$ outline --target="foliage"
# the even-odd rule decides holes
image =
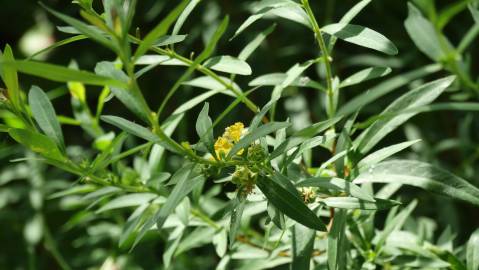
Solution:
[[[16,224],[12,205],[28,198],[30,206],[22,208],[26,224],[22,227],[28,261],[19,261],[0,255],[0,267],[60,268],[143,269],[269,269],[479,269],[479,235],[473,224],[458,242],[458,228],[414,213],[430,211],[431,204],[443,203],[447,218],[453,220],[460,215],[458,205],[478,209],[479,189],[474,167],[477,160],[477,145],[469,134],[474,127],[473,111],[478,110],[479,78],[474,78],[472,44],[479,33],[479,3],[460,1],[438,12],[433,1],[413,1],[406,4],[409,12],[403,23],[413,45],[435,63],[389,76],[394,69],[392,56],[401,55],[401,47],[372,27],[356,24],[355,19],[373,1],[363,0],[351,5],[339,20],[325,21],[318,14],[319,6],[306,0],[259,1],[250,3],[251,14],[233,30],[227,15],[206,29],[186,27],[202,5],[215,5],[207,1],[185,0],[166,4],[167,10],[148,32],[136,25],[137,0],[106,0],[99,4],[90,0],[72,1],[80,11],[81,19],[61,13],[43,4],[44,10],[67,26],[57,27],[68,37],[25,59],[17,59],[11,47],[6,45],[0,55],[0,73],[3,83],[0,106],[2,121],[0,130],[13,143],[2,146],[2,157],[14,157],[13,163],[3,165],[0,177],[2,207],[11,224]],[[256,72],[262,64],[254,59],[273,33],[283,25],[294,25],[309,35],[306,45],[312,53],[306,58],[297,57],[294,64],[285,70],[269,69],[262,75]],[[99,60],[88,70],[71,61],[68,66],[32,60],[37,56],[86,39],[91,40],[90,48],[105,48],[110,55]],[[455,111],[467,117],[459,123],[459,136],[452,138],[444,137],[440,129],[432,140],[422,133],[422,125],[414,126],[409,121],[414,117],[428,111],[433,123],[442,111]],[[64,116],[51,97],[59,90],[49,90],[23,80],[24,74],[55,82],[64,96],[69,94],[72,116]],[[474,22],[457,46],[442,31],[455,15],[468,13]],[[365,67],[344,73],[338,59],[351,48],[369,52]],[[451,148],[461,152],[461,165],[444,163],[438,154]],[[223,45],[245,40],[239,53],[221,54]],[[188,43],[200,35],[206,35],[204,46],[198,51]],[[154,89],[146,89],[144,81],[150,75],[156,80],[167,80],[169,84],[155,82]],[[259,31],[254,26],[269,19],[279,22]],[[151,75],[158,70],[182,70],[159,77]],[[76,253],[62,247],[70,243],[82,252]],[[59,230],[54,230],[59,219],[67,222]],[[18,179],[27,179],[26,186],[13,183]],[[439,235],[433,232],[437,226],[444,231]],[[266,50],[266,57],[280,57]],[[151,90],[158,103],[151,102]],[[112,103],[121,109],[106,108]],[[384,99],[387,106],[376,106]],[[396,134],[404,130],[405,138]]]

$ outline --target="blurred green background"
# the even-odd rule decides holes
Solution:
[[[7,135],[0,133],[0,253],[0,269],[25,269],[31,266],[35,269],[59,269],[56,252],[60,252],[67,261],[77,269],[92,267],[108,266],[109,258],[119,258],[126,269],[160,269],[161,258],[165,248],[160,241],[146,241],[131,253],[117,248],[117,238],[126,216],[116,213],[97,216],[87,212],[80,201],[48,198],[52,193],[75,183],[72,176],[34,161],[22,162],[9,162],[25,156],[25,150],[15,145]],[[424,140],[413,149],[411,156],[440,165],[465,178],[478,187],[477,167],[479,123],[477,113],[451,112],[434,112],[418,116],[383,142],[383,146],[418,137]],[[336,74],[343,78],[367,66],[390,66],[393,70],[391,77],[431,63],[429,59],[419,51],[409,37],[403,24],[407,14],[407,1],[389,0],[375,0],[353,21],[382,33],[395,43],[400,50],[396,57],[387,57],[339,41],[335,50],[333,67]],[[279,19],[259,21],[248,31],[231,41],[224,37],[217,48],[217,54],[236,55],[260,31],[277,22],[276,29],[248,61],[253,70],[253,76],[238,78],[238,83],[246,89],[250,79],[266,73],[284,72],[296,63],[317,57],[318,51],[312,34],[304,26]],[[10,43],[17,58],[24,58],[45,46],[68,37],[55,28],[64,24],[49,15],[33,0],[1,1],[0,2],[0,48]],[[177,51],[187,57],[191,51],[199,52],[225,14],[229,14],[231,21],[226,37],[231,37],[240,24],[249,16],[250,1],[204,0],[182,28],[189,34],[186,41],[177,47]],[[479,211],[474,207],[410,188],[400,191],[404,199],[418,197],[421,205],[414,214],[437,222],[437,233],[449,226],[458,234],[456,240],[462,243],[479,224]],[[292,88],[288,89],[279,109],[278,119],[291,118],[295,125],[304,125],[326,119],[321,98],[315,90]],[[76,61],[81,69],[92,70],[98,61],[114,61],[112,53],[91,41],[85,40],[53,50],[40,60],[63,65]],[[140,85],[151,107],[158,107],[167,90],[184,71],[182,67],[160,66],[143,77]],[[156,0],[140,0],[134,24],[143,36],[174,6],[176,1]],[[33,83],[59,94],[53,101],[58,114],[72,116],[70,98],[65,85],[21,75],[20,80],[23,89],[28,89]],[[311,2],[321,24],[336,22],[357,0],[324,0]],[[218,262],[211,247],[190,250],[177,260],[176,269],[188,269],[199,266],[209,269]],[[446,26],[444,31],[453,44],[457,44],[474,22],[464,7]],[[409,88],[405,87],[363,108],[358,120],[366,120],[369,115],[379,112]],[[179,131],[175,135],[178,140],[195,140],[194,122],[200,109],[195,108],[180,125]],[[93,141],[81,133],[78,127],[64,126],[67,145],[90,145]],[[44,1],[46,5],[56,10],[79,18],[78,7],[67,1]],[[248,122],[253,114],[244,107],[238,106],[218,130],[236,121]],[[168,112],[190,99],[197,90],[184,86],[169,104]],[[341,93],[341,103],[346,101],[380,82],[374,80],[351,88]],[[133,118],[118,101],[112,100],[105,105],[105,112]],[[228,106],[221,95],[210,100],[211,115],[216,116]],[[260,89],[252,94],[251,99],[262,105],[269,99],[271,89]],[[461,2],[436,0],[437,13]],[[97,87],[88,87],[88,97],[93,107],[101,89]],[[413,1],[422,8],[426,16],[435,16],[428,8],[432,1]],[[469,59],[479,59],[479,46],[476,40],[469,51]],[[411,81],[410,86],[449,74],[445,71],[418,81]],[[320,69],[310,69],[306,75],[316,79],[320,76]],[[472,61],[471,74],[478,75],[479,61]],[[170,159],[167,163],[171,170],[180,164]],[[319,164],[327,156],[320,153],[315,159]],[[467,101],[477,101],[478,96],[465,96]],[[93,1],[97,10],[101,10],[101,1]],[[89,155],[77,147],[78,155]],[[151,239],[161,238],[165,235],[151,235]],[[451,95],[440,97],[448,101]],[[37,224],[46,223],[45,229]],[[9,117],[1,112],[4,119]]]

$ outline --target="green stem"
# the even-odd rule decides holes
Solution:
[[[192,215],[197,217],[207,224],[216,229],[217,230],[221,229],[222,227],[216,223],[216,222],[212,220],[206,215],[199,210],[197,209],[192,209],[191,212]]]
[[[309,4],[309,0],[302,0],[303,6],[307,14],[313,29],[317,41],[323,58],[326,71],[327,94],[328,98],[328,109],[327,113],[329,118],[331,118],[335,115],[334,96],[332,78],[332,69],[331,69],[329,53],[326,46],[325,42],[322,36],[321,30],[319,26],[312,10]]]
[[[53,257],[61,268],[64,270],[70,270],[72,269],[65,260],[59,251],[54,240],[48,227],[46,223],[44,223],[44,239],[46,248],[50,251]]]
[[[241,92],[235,88],[229,83],[225,81],[214,72],[200,64],[194,68],[198,71],[210,77],[222,85],[227,89],[233,92],[236,96],[240,96]],[[165,55],[180,61],[188,66],[192,65],[194,61],[191,60],[178,54],[173,51],[156,47],[152,47],[149,49],[161,55]],[[259,110],[255,103],[246,97],[242,100],[249,109],[255,113],[257,113]],[[132,41],[136,43],[140,42],[140,40],[134,36],[130,35],[129,37]]]

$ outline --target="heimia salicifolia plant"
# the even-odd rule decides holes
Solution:
[[[320,25],[316,17],[318,13],[307,0],[263,0],[252,4],[252,14],[235,31],[233,36],[225,36],[229,23],[228,15],[221,20],[200,51],[184,55],[177,52],[188,37],[184,24],[202,1],[196,0],[173,1],[175,6],[147,33],[133,24],[137,0],[104,0],[101,11],[93,8],[93,0],[76,0],[82,19],[73,18],[41,4],[48,13],[68,25],[59,27],[69,37],[38,53],[86,39],[93,41],[89,46],[103,46],[115,54],[112,60],[98,62],[93,71],[81,70],[74,61],[67,67],[28,59],[15,59],[12,49],[7,45],[0,54],[0,72],[4,87],[1,93],[0,110],[9,112],[15,119],[0,125],[0,130],[32,152],[27,158],[41,161],[77,177],[74,185],[60,191],[52,197],[79,195],[97,215],[127,207],[129,211],[118,239],[121,252],[134,252],[151,230],[162,232],[166,248],[162,256],[165,268],[173,264],[175,257],[195,247],[213,244],[218,257],[216,269],[264,269],[290,264],[292,269],[380,269],[441,268],[477,270],[479,263],[479,232],[474,233],[460,254],[404,226],[419,202],[395,196],[397,190],[407,185],[479,206],[479,189],[465,180],[445,170],[418,160],[392,159],[393,155],[419,142],[412,140],[377,148],[379,142],[420,112],[451,108],[447,102],[437,106],[433,102],[453,84],[464,84],[473,90],[478,87],[455,67],[454,58],[442,66],[458,76],[448,76],[422,84],[396,98],[381,112],[362,122],[357,121],[358,113],[384,94],[442,69],[437,65],[430,65],[390,79],[348,100],[343,97],[343,91],[348,87],[389,75],[390,67],[368,67],[342,79],[335,74],[334,47],[339,41],[345,46],[360,46],[388,56],[398,55],[398,49],[388,38],[372,29],[351,22],[368,5],[370,0],[359,1],[335,23]],[[304,25],[310,32],[310,48],[317,57],[313,59],[303,59],[288,69],[258,76],[247,61],[275,29],[274,24],[260,32],[236,55],[216,55],[220,41],[233,43],[257,21],[279,17],[287,20],[280,22]],[[292,87],[312,90],[321,100],[321,121],[300,127],[279,112],[286,90]],[[27,74],[55,82],[68,88],[74,117],[58,116],[47,93],[38,86],[23,84],[18,74]],[[160,66],[182,68],[182,73],[168,89],[162,84],[160,104],[154,109],[141,86],[142,76]],[[410,4],[406,28],[419,48],[436,60],[444,53],[418,31],[431,30],[414,5]],[[77,125],[91,141],[90,157],[75,157],[63,134],[62,125]],[[174,135],[180,123],[191,117],[194,107],[196,123],[187,123],[188,129],[196,131],[197,136],[180,140]],[[130,113],[128,118],[104,113],[104,104],[116,98]],[[171,110],[171,102],[186,87],[201,88],[202,92]],[[238,119],[231,112],[239,106],[251,111],[249,120]],[[251,94],[259,88],[270,98],[260,105]],[[100,89],[95,111],[87,101],[87,95]],[[378,211],[388,212],[384,226],[374,222]],[[181,166],[171,171],[164,161],[180,159]],[[319,71],[316,79],[301,75],[316,66]],[[321,150],[329,153],[329,158],[319,160],[314,152]],[[224,102],[208,102],[212,96],[220,96]],[[69,262],[62,262],[62,268],[69,268]],[[233,1],[231,5],[236,6],[244,3]]]

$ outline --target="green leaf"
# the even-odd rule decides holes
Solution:
[[[224,93],[223,90],[211,90],[197,96],[178,106],[173,113],[173,115],[180,114],[188,111],[197,105],[203,102],[209,98],[215,95],[220,93]]]
[[[11,47],[7,44],[2,55],[0,50],[0,74],[5,85],[6,86],[8,95],[14,106],[18,108],[20,105],[20,90],[18,80],[17,70],[16,70],[15,66],[8,65],[3,62],[13,62],[15,61],[13,53]]]
[[[135,193],[131,194],[128,194],[117,197],[104,205],[96,211],[97,214],[100,213],[111,210],[116,209],[128,207],[137,206],[144,204],[147,204],[151,201],[156,198],[158,198],[158,195],[151,193]]]
[[[354,19],[371,1],[372,0],[362,0],[355,4],[347,13],[343,15],[339,22],[342,23],[348,23]],[[332,51],[337,39],[336,37],[332,36],[330,40],[329,45],[328,47],[329,51]]]
[[[340,121],[343,117],[341,116],[336,116],[336,117],[322,121],[313,124],[307,127],[295,132],[292,136],[293,137],[312,137],[326,130],[334,125]]]
[[[139,226],[146,220],[148,215],[152,213],[150,212],[148,208],[149,204],[143,204],[139,206],[138,206],[128,218],[123,228],[119,241],[118,246],[123,249],[127,247],[127,243],[131,243],[129,242],[133,239],[132,235],[133,236]]]
[[[345,104],[340,107],[337,114],[345,116],[355,112],[364,106],[374,101],[390,92],[410,83],[412,81],[430,74],[441,70],[441,66],[436,64],[428,65],[397,76],[391,78],[383,82],[372,88],[366,92],[359,95],[355,97]]]
[[[265,136],[280,129],[285,128],[290,126],[292,124],[285,122],[271,122],[266,124],[259,127],[252,132],[247,134],[236,143],[229,152],[227,157],[230,158],[243,148],[247,147],[252,143],[260,138]]]
[[[382,210],[391,208],[400,204],[400,202],[395,201],[391,200],[387,200],[376,198],[375,197],[374,202],[361,200],[357,198],[351,197],[330,197],[319,200],[329,207],[345,209],[353,209],[376,210]]]
[[[274,24],[269,27],[263,31],[261,32],[251,41],[244,47],[238,56],[238,59],[245,61],[249,58],[252,54],[260,45],[266,38],[267,36],[273,32],[276,26],[276,24]]]
[[[405,185],[409,185],[417,187],[456,199],[471,203],[475,205],[479,205],[479,189],[463,179],[444,170],[423,162],[408,160],[393,160],[380,163],[370,167],[368,171],[361,173],[353,182],[357,184],[362,183],[400,183]]]
[[[81,33],[86,36],[96,41],[104,46],[116,51],[116,47],[111,40],[106,37],[104,32],[93,26],[86,24],[81,21],[51,9],[40,2],[40,5],[53,15],[63,21],[72,26]]]
[[[77,35],[72,37],[71,37],[58,41],[53,44],[30,55],[27,59],[28,60],[35,59],[35,57],[59,47],[72,43],[83,40],[87,39],[88,37],[84,35]]]
[[[361,83],[365,81],[381,77],[388,75],[391,71],[391,68],[387,67],[369,67],[371,68],[367,68],[355,73],[342,81],[341,80],[340,86],[341,88]]]
[[[54,108],[48,97],[40,88],[36,86],[32,86],[29,92],[28,97],[33,116],[41,129],[47,136],[54,140],[59,148],[63,150],[65,149],[63,134],[59,122],[58,122]]]
[[[171,98],[180,87],[185,80],[189,78],[189,77],[198,66],[202,62],[210,56],[213,52],[217,44],[227,28],[229,23],[229,17],[225,16],[221,23],[215,31],[213,35],[207,44],[205,48],[198,56],[188,68],[185,72],[176,82],[169,91],[167,95],[163,100],[158,111],[158,114],[161,114],[165,106],[167,101]]]
[[[31,150],[42,155],[46,158],[59,161],[65,161],[66,158],[61,152],[54,141],[48,137],[42,134],[29,131],[30,130],[11,128],[13,129],[9,129],[9,135],[19,143],[24,145]]]
[[[463,11],[467,7],[470,2],[472,2],[471,0],[467,0],[465,1],[458,1],[454,3],[450,4],[443,9],[441,11],[436,21],[436,24],[439,30],[441,30],[449,23],[451,19]]]
[[[232,74],[247,75],[253,74],[251,68],[246,61],[227,55],[223,56],[219,56],[213,57],[207,60],[203,65],[208,68],[218,71],[224,72]]]
[[[419,50],[425,54],[430,58],[436,61],[444,58],[445,54],[441,46],[444,42],[440,41],[441,37],[439,37],[433,24],[423,17],[421,13],[415,6],[408,2],[408,7],[409,13],[407,18],[404,23],[406,29],[409,35]]]
[[[333,178],[315,177],[313,178],[308,178],[301,181],[296,184],[296,186],[301,187],[317,187],[326,189],[330,189],[341,192],[345,192],[350,195],[357,198],[367,201],[374,202],[374,198],[358,186],[350,182],[343,179],[337,178]]]
[[[171,58],[170,56],[164,55],[153,55],[147,54],[149,55],[144,55],[140,57],[135,61],[135,65],[148,65],[148,67],[144,68],[147,71],[138,71],[136,74],[137,79],[140,76],[137,74],[143,74],[150,69],[158,65],[173,66],[188,66],[188,65],[181,61],[175,58]]]
[[[225,229],[221,229],[220,231],[216,233],[214,237],[212,239],[212,243],[214,244],[217,255],[221,258],[225,256],[227,248],[227,234]]]
[[[391,41],[381,34],[375,31],[365,27],[357,25],[341,23],[336,23],[334,24],[327,25],[321,28],[321,31],[329,34],[345,41],[361,46],[376,50],[384,53],[390,55],[396,55],[398,51],[395,45]]]
[[[200,139],[200,141],[202,141],[206,144],[207,148],[211,150],[213,145],[214,140],[214,136],[212,126],[212,121],[210,117],[208,116],[209,108],[209,103],[205,103],[201,111],[198,116],[196,123],[196,131]]]
[[[117,99],[121,101],[126,107],[142,120],[146,123],[149,123],[150,110],[145,102],[141,96],[130,90],[128,85],[126,84],[129,80],[128,76],[121,70],[116,68],[113,62],[102,61],[96,64],[95,68],[95,72],[100,75],[112,78],[125,83],[123,86],[114,86],[110,87],[111,91]]]
[[[299,147],[295,150],[293,154],[289,155],[284,164],[288,164],[292,162],[306,151],[317,147],[320,146],[327,149],[328,145],[332,143],[332,139],[336,137],[335,135],[331,136],[330,135],[327,135],[323,136],[318,136],[304,140],[300,143]],[[292,146],[292,144],[288,144],[288,148]],[[278,147],[275,151],[275,152],[281,148]],[[270,159],[273,155],[273,152],[270,156]],[[297,140],[295,143],[299,142]],[[295,138],[298,139],[300,138]]]
[[[304,129],[298,131],[291,136],[276,147],[273,152],[269,155],[269,159],[271,160],[281,155],[286,153],[291,149],[300,145],[298,152],[293,155],[291,155],[289,159],[294,159],[305,150],[318,146],[325,146],[329,142],[336,137],[336,134],[327,134],[323,136],[318,136],[311,138],[311,136],[321,132],[328,128],[341,119],[342,118],[333,118],[320,122],[316,123]]]
[[[120,117],[111,115],[112,116],[106,115],[105,116],[101,116],[101,119],[106,122],[115,126],[135,136],[139,137],[148,141],[156,142],[158,141],[158,137],[151,131],[149,129],[128,120]]]
[[[284,73],[268,73],[270,74],[265,74],[258,77],[249,82],[248,86],[280,86],[287,78],[288,74]],[[326,88],[323,85],[316,81],[312,80],[307,76],[298,76],[294,81],[290,83],[290,86],[301,87],[306,87],[311,88],[322,91],[327,92]]]
[[[162,159],[164,152],[165,148],[159,144],[155,144],[152,148],[148,160],[148,165],[150,169],[150,174],[154,174],[159,171],[160,171]],[[161,126],[166,136],[171,136],[176,129],[178,125],[183,118],[184,114],[177,114],[169,117],[165,120]]]
[[[479,268],[479,229],[476,229],[471,235],[467,243],[466,259],[467,265],[467,270],[478,270]]]
[[[291,228],[292,234],[292,257],[291,269],[298,270],[309,270],[311,257],[313,251],[316,232],[315,231],[300,224],[296,224]]]
[[[469,3],[468,8],[473,18],[475,23],[478,24],[479,24],[479,9],[475,8],[471,3],[470,5]]]
[[[284,89],[289,86],[307,69],[313,64],[315,63],[315,60],[310,60],[300,64],[298,63],[293,66],[286,72],[286,76],[284,80],[282,81],[280,85],[275,86],[273,90],[271,100],[275,100],[280,98]]]
[[[361,171],[361,169],[365,168],[369,168],[370,166],[374,165],[395,154],[403,150],[420,141],[421,141],[419,138],[418,140],[414,140],[401,143],[392,145],[381,149],[365,157],[357,164],[357,168]]]
[[[239,229],[241,225],[241,220],[243,213],[247,200],[246,201],[246,196],[244,196],[244,191],[240,189],[238,189],[237,193],[236,191],[236,196],[233,203],[233,208],[231,212],[229,231],[228,235],[229,241],[229,249],[232,249],[233,245],[236,241],[236,237]]]
[[[181,13],[178,18],[173,28],[173,29],[172,33],[175,35],[179,33],[184,23],[191,13],[201,0],[191,0]]]
[[[187,35],[165,35],[156,40],[153,46],[160,47],[169,45],[181,42],[185,40],[186,36]],[[161,56],[163,55],[159,55],[157,56]],[[138,58],[141,59],[141,58],[142,57]]]
[[[270,203],[268,203],[267,206],[267,213],[271,220],[279,229],[284,230],[286,229],[286,223],[285,218],[283,213],[278,210],[275,206]]]
[[[248,131],[250,132],[254,132],[254,131],[260,124],[266,114],[271,108],[277,100],[271,100],[266,104],[265,104],[261,110],[255,115],[250,124],[248,127]]]
[[[345,259],[346,255],[346,239],[345,230],[347,215],[347,210],[336,210],[335,213],[331,229],[328,235],[328,244],[327,251],[328,265],[330,270],[336,270],[345,269],[346,261]]]
[[[417,205],[417,200],[414,200],[407,206],[396,216],[392,219],[388,221],[387,222],[383,230],[377,235],[378,239],[375,246],[375,251],[378,256],[380,252],[381,251],[383,246],[390,234],[396,230],[398,230],[402,227]]]
[[[137,236],[134,243],[132,248],[134,248],[143,237],[150,228],[156,223],[158,230],[162,228],[165,222],[168,217],[175,209],[178,204],[199,184],[205,180],[203,176],[192,177],[194,166],[190,164],[185,166],[179,170],[174,174],[172,178],[172,182],[176,183],[173,189],[167,199],[165,203],[160,209],[153,217],[149,219],[140,231]]]
[[[282,187],[274,181],[264,177],[259,177],[257,181],[257,186],[263,193],[271,204],[272,204],[279,210],[292,219],[309,228],[321,231],[326,231],[326,227],[324,224],[313,211],[308,208],[301,199]]]
[[[226,86],[214,79],[209,76],[200,76],[202,77],[197,77],[189,81],[183,83],[183,85],[187,85],[195,87],[207,89],[214,90],[218,92],[222,92],[223,94],[235,97],[234,93],[227,91]],[[219,76],[220,79],[225,82],[229,84],[236,89],[240,90],[240,88],[236,83],[232,81],[228,78],[221,76]]]
[[[372,0],[362,0],[357,3],[341,18],[339,22],[342,23],[348,23],[358,15]]]
[[[182,150],[176,147],[172,146],[163,140],[147,128],[125,119],[117,116],[101,116],[102,120],[123,130],[130,134],[141,138],[145,140],[157,143],[169,150],[176,153],[182,153]]]
[[[137,59],[146,53],[149,48],[156,42],[158,38],[166,34],[169,28],[182,12],[185,8],[189,1],[190,0],[184,0],[179,4],[157,25],[156,25],[154,29],[149,32],[146,36],[140,43],[134,55],[134,59]]]
[[[385,109],[380,115],[395,113],[405,110],[429,104],[434,100],[455,80],[455,76],[451,76],[428,83],[408,92],[396,100]],[[354,142],[354,144],[361,153],[365,153],[372,149],[376,144],[396,128],[418,113],[411,112],[413,113],[406,113],[385,119],[380,119],[376,121],[357,138]]]
[[[310,27],[309,21],[307,15],[298,3],[288,0],[279,0],[275,1],[264,1],[257,3],[255,7],[257,10],[254,14],[247,18],[248,19],[239,26],[234,35],[230,40],[233,39],[254,23],[265,16],[270,15],[274,15],[290,20],[297,22],[306,26]]]
[[[73,81],[93,85],[122,87],[123,88],[128,88],[127,84],[114,79],[94,74],[89,72],[72,69],[56,65],[37,62],[29,61],[8,61],[2,60],[0,64],[4,65],[8,67],[12,67],[23,73],[59,82],[68,82]]]

